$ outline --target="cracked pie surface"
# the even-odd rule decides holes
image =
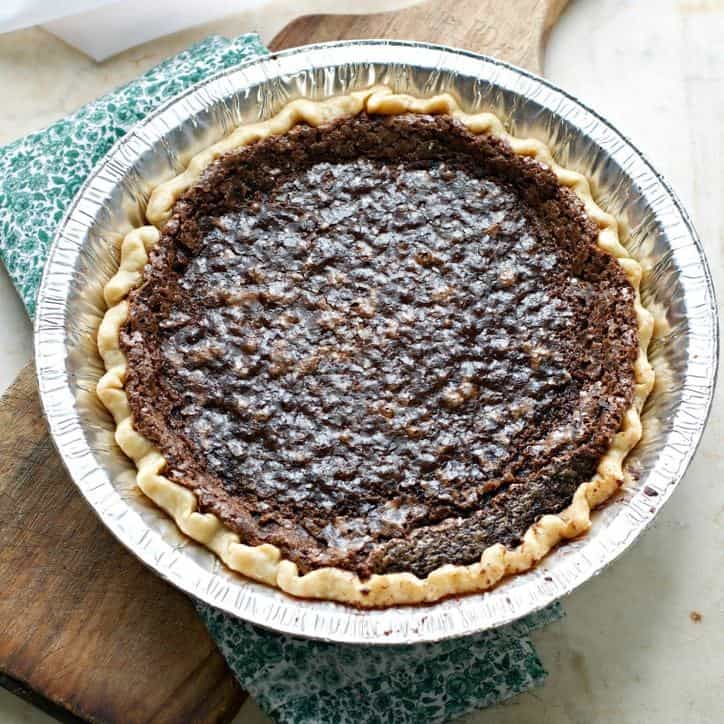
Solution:
[[[653,322],[639,299],[640,267],[619,242],[616,220],[596,205],[585,177],[557,165],[544,143],[510,136],[492,113],[465,114],[450,95],[421,99],[378,87],[322,101],[296,100],[268,121],[242,127],[193,158],[184,173],[154,188],[146,209],[148,225],[131,231],[123,241],[119,271],[104,288],[108,308],[97,339],[107,369],[97,392],[116,420],[118,444],[136,464],[139,489],[172,516],[183,532],[212,549],[229,568],[297,596],[328,599],[365,607],[420,603],[490,588],[506,575],[528,570],[560,541],[583,534],[590,525],[590,510],[610,497],[623,481],[622,463],[641,435],[640,411],[654,381],[646,353]]]

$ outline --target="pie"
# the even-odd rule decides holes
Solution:
[[[107,372],[98,384],[99,397],[115,418],[117,443],[137,466],[137,484],[188,536],[210,548],[230,569],[299,597],[328,599],[366,608],[420,603],[483,590],[536,564],[553,546],[590,528],[590,511],[610,497],[624,481],[622,463],[643,432],[639,414],[654,381],[646,352],[653,324],[639,297],[640,266],[619,242],[616,219],[596,206],[586,177],[557,165],[542,142],[510,136],[492,113],[466,114],[451,95],[417,98],[376,87],[323,101],[295,100],[270,120],[242,127],[193,158],[184,173],[155,187],[146,208],[148,225],[130,231],[122,242],[119,271],[104,288],[108,308],[97,339]]]

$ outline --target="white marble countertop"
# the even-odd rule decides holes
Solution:
[[[564,601],[568,617],[534,636],[550,676],[548,684],[507,704],[468,716],[466,724],[535,724],[720,722],[724,717],[724,437],[723,393],[720,385],[710,422],[699,452],[685,479],[651,529],[623,558]],[[707,249],[720,299],[724,298],[724,224],[721,211],[724,191],[724,1],[715,0],[573,0],[549,39],[545,75],[606,116],[638,145],[671,182],[691,214]],[[304,3],[284,0],[265,8],[170,36],[97,64],[37,28],[0,36],[0,85],[5,99],[0,108],[0,144],[39,128],[212,32],[230,35],[257,29],[266,41],[304,6],[360,10],[355,0],[308,0]],[[31,327],[4,271],[0,268],[0,322],[5,342],[0,348],[0,390],[5,388],[31,356]],[[0,722],[50,722],[48,717],[0,689]],[[269,722],[250,700],[236,719],[237,724]],[[404,0],[374,0],[370,8],[405,4]]]

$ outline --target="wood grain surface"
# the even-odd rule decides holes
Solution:
[[[28,365],[0,402],[0,430],[11,433],[0,437],[0,670],[19,686],[35,691],[83,720],[105,722],[221,722],[231,720],[244,697],[186,596],[156,577],[112,537],[78,493],[64,469],[47,431],[40,409],[34,370]]]
[[[270,49],[277,50],[311,43],[347,39],[367,39],[376,38],[417,40],[459,47],[490,55],[540,73],[542,69],[542,52],[549,32],[568,0],[430,0],[399,11],[364,15],[308,15],[289,23],[269,44]]]
[[[97,722],[225,722],[234,717],[244,697],[186,597],[148,571],[107,532],[72,485],[51,442],[40,409],[33,368],[28,365],[0,401],[0,601],[0,682],[61,718]],[[542,49],[548,32],[567,0],[433,0],[401,11],[368,15],[314,15],[296,19],[269,43],[273,50],[336,39],[369,38],[413,39],[447,44],[489,54],[540,73]]]

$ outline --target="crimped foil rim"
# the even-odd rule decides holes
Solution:
[[[382,644],[416,643],[465,635],[502,625],[541,608],[575,589],[621,554],[649,524],[682,477],[698,445],[712,403],[719,349],[715,294],[703,248],[689,218],[673,191],[641,152],[601,116],[549,82],[500,61],[466,51],[422,43],[377,40],[328,43],[288,50],[241,64],[200,83],[159,107],[113,146],[84,183],[56,233],[39,291],[35,331],[36,364],[41,398],[54,442],[77,487],[113,534],[140,559],[168,581],[201,600],[254,623],[289,634],[349,643]],[[672,428],[666,455],[659,455],[643,472],[641,480],[610,527],[596,521],[589,535],[560,549],[530,573],[511,579],[492,591],[420,607],[401,607],[376,611],[358,611],[342,605],[319,601],[300,601],[265,586],[233,577],[215,565],[205,568],[186,554],[193,544],[173,545],[137,514],[128,498],[119,494],[104,463],[120,453],[92,448],[85,434],[98,420],[78,412],[74,336],[91,330],[73,328],[79,314],[70,309],[77,263],[112,190],[117,190],[143,152],[152,148],[145,136],[156,134],[155,147],[172,156],[174,151],[158,138],[173,130],[173,120],[193,127],[209,89],[229,80],[230,88],[216,88],[215,102],[224,95],[232,100],[259,81],[267,88],[294,85],[295,73],[302,77],[298,90],[314,90],[314,75],[322,77],[315,87],[323,92],[343,73],[354,74],[356,68],[385,63],[410,74],[425,73],[436,83],[457,71],[457,78],[476,77],[526,102],[533,100],[609,154],[637,171],[636,189],[647,199],[673,254],[692,253],[681,279],[687,311],[686,349],[696,343],[697,360],[688,359],[684,381],[690,391],[670,413],[680,422]],[[655,498],[643,493],[643,486],[655,491]],[[262,76],[244,81],[244,72]]]

